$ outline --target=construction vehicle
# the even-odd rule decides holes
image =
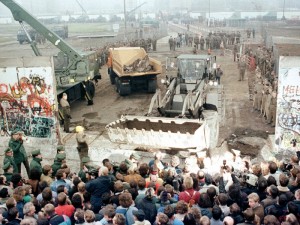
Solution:
[[[217,145],[219,129],[219,123],[224,115],[223,104],[223,87],[215,81],[216,57],[208,55],[181,55],[176,58],[171,59],[167,59],[166,69],[167,76],[163,83],[167,86],[164,96],[159,88],[152,99],[148,112],[145,116],[123,116],[118,120],[111,123],[106,126],[110,139],[114,142],[132,144],[144,147],[163,149],[187,149],[190,151],[199,151],[204,149],[213,148]]]
[[[15,20],[19,22],[25,33],[36,56],[42,56],[35,42],[31,37],[26,29],[24,22],[25,22],[29,25],[61,51],[54,58],[55,75],[56,77],[57,94],[60,98],[63,92],[68,94],[68,100],[71,102],[81,98],[85,96],[88,100],[88,104],[92,104],[92,98],[89,93],[84,84],[87,80],[95,78],[94,73],[96,72],[99,79],[101,78],[98,75],[99,71],[96,52],[80,52],[74,49],[52,30],[48,28],[35,17],[28,12],[21,6],[13,0],[0,0],[12,13]],[[95,70],[95,68],[98,68],[98,72]]]
[[[136,47],[121,47],[119,48],[110,48],[109,52],[109,56],[111,61],[110,78],[111,84],[115,84],[117,92],[122,96],[131,94],[131,92],[135,90],[139,90],[143,89],[150,93],[155,93],[157,86],[157,75],[161,73],[162,69],[161,64],[158,60],[148,57],[148,56],[144,48]]]

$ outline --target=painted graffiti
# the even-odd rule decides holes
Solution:
[[[296,68],[281,68],[279,72],[278,94],[277,111],[276,141],[276,144],[280,150],[285,150],[289,149],[300,150],[300,85],[300,67]]]
[[[15,129],[20,129],[24,131],[25,135],[33,137],[48,138],[53,133],[55,121],[54,111],[55,109],[55,97],[53,88],[52,69],[51,67],[24,68],[8,67],[6,68],[0,68],[0,127],[1,131],[0,135],[8,134]]]

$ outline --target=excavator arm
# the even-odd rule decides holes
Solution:
[[[13,0],[0,0],[11,12],[15,20],[20,22],[21,26],[25,22],[46,38],[51,43],[67,56],[68,60],[67,65],[62,68],[57,74],[56,70],[56,78],[58,86],[62,86],[69,85],[76,82],[80,82],[85,80],[88,78],[93,79],[94,64],[96,59],[96,53],[84,54],[80,53],[73,48],[60,37],[55,33],[49,29],[43,24],[35,17],[27,11],[21,6]],[[32,47],[36,55],[41,55],[37,53],[37,47],[35,46],[36,50]],[[91,58],[95,58],[92,61]]]

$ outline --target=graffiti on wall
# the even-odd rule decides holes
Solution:
[[[55,93],[53,88],[52,67],[33,67],[27,68],[7,67],[5,68],[0,68],[0,123],[1,135],[10,134],[13,130],[18,129],[23,130],[25,134],[30,137],[49,138],[53,132],[55,121]]]
[[[277,109],[277,122],[275,138],[277,147],[281,150],[285,150],[290,149],[298,151],[300,148],[300,67],[296,68],[281,68],[279,72],[278,94]]]

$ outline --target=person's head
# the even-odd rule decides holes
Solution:
[[[202,215],[201,216],[201,212],[199,208],[197,207],[193,207],[189,209],[189,213],[191,213],[196,221],[197,225],[198,223],[199,222]]]
[[[280,223],[277,218],[273,215],[267,215],[264,217],[263,224],[266,225],[280,225]]]
[[[286,206],[286,205],[288,201],[287,196],[284,194],[280,194],[278,198],[278,204],[281,206]]]
[[[188,212],[188,204],[182,200],[180,201],[178,201],[175,210],[176,208],[176,213],[180,214],[184,214]]]
[[[99,170],[99,177],[102,176],[108,176],[109,172],[107,167],[101,167]]]
[[[223,220],[223,224],[226,225],[234,225],[234,219],[232,217],[228,216],[226,216]]]
[[[186,177],[184,180],[184,185],[185,189],[189,189],[193,188],[193,181],[192,177]]]
[[[49,225],[49,220],[46,218],[38,218],[37,221],[37,225]]]
[[[116,212],[115,213],[115,209],[113,205],[109,205],[105,206],[105,207],[103,211],[104,218],[108,221],[112,221],[114,216],[115,216]]]
[[[50,187],[46,187],[42,192],[42,197],[44,201],[51,201],[52,199],[52,192]]]
[[[62,98],[66,100],[67,100],[68,97],[66,93],[63,93]]]
[[[19,213],[17,208],[15,207],[13,207],[9,209],[7,215],[8,222],[9,221],[11,221],[17,218]]]
[[[82,196],[79,194],[74,194],[72,197],[71,201],[73,206],[76,208],[82,208],[83,206],[83,200],[84,200]]]
[[[252,167],[252,172],[255,176],[259,177],[261,174],[261,168],[259,164],[253,164]]]
[[[13,150],[12,149],[8,147],[5,151],[5,155],[10,157],[13,156]]]
[[[52,167],[49,165],[44,165],[42,170],[44,175],[46,176],[50,176],[51,175],[53,171],[52,172]]]
[[[287,215],[285,221],[290,223],[292,225],[299,225],[299,223],[295,215],[291,213]]]
[[[247,208],[243,213],[244,217],[247,222],[253,222],[255,217],[255,216],[254,212],[252,208]]]
[[[84,182],[80,182],[77,187],[78,187],[78,191],[82,193],[86,191],[85,187],[85,183]]]
[[[272,198],[276,198],[277,197],[279,192],[277,186],[273,185],[272,185],[268,187],[267,188],[267,194],[271,196]]]
[[[273,185],[277,186],[277,182],[275,178],[273,176],[269,176],[267,179],[268,186]]]
[[[200,218],[200,222],[199,225],[210,225],[210,221],[209,217],[205,216],[203,216]]]
[[[168,225],[169,221],[169,220],[168,216],[162,213],[158,213],[156,217],[156,224],[159,225]]]
[[[283,174],[280,174],[279,178],[279,182],[280,186],[284,187],[288,187],[287,186],[289,182],[289,179],[286,175],[282,173]]]
[[[260,199],[258,195],[259,194],[252,192],[254,193],[249,194],[248,197],[248,202],[250,207],[253,208],[258,204]]]
[[[84,214],[84,219],[86,223],[91,223],[95,221],[95,216],[94,212],[90,210],[86,210]]]
[[[113,218],[113,225],[125,225],[126,223],[126,219],[124,215],[119,213],[116,213],[114,217]]]
[[[271,161],[270,163],[269,161],[269,168],[270,174],[275,174],[278,168],[277,164],[275,162]]]
[[[132,213],[134,217],[135,221],[143,222],[145,219],[145,214],[143,210],[139,209],[140,210],[136,210],[132,212]]]
[[[142,163],[139,168],[138,171],[139,169],[139,173],[142,177],[146,177],[144,176],[148,175],[149,171],[149,165],[146,163]]]
[[[44,212],[47,217],[50,217],[54,215],[55,213],[55,208],[53,204],[46,204],[44,207]]]
[[[65,205],[66,203],[67,197],[65,193],[63,192],[62,192],[58,194],[57,199],[58,205]]]
[[[11,178],[11,182],[13,183],[13,187],[15,188],[22,185],[22,178],[20,174],[16,173],[14,173]]]
[[[12,197],[8,198],[6,201],[6,205],[7,209],[9,209],[15,207],[17,203],[15,199]]]
[[[257,186],[258,184],[258,190],[262,192],[266,192],[265,191],[268,186],[267,179],[263,177],[260,177],[258,180]]]
[[[68,194],[68,190],[65,185],[61,184],[63,185],[59,185],[57,188],[57,192],[56,190],[57,194],[62,193]]]
[[[4,187],[0,190],[0,198],[5,198],[9,197],[8,189]]]
[[[237,203],[233,203],[230,207],[230,212],[235,215],[240,213],[241,211],[241,210],[238,204]]]
[[[300,189],[297,189],[295,192],[295,196],[296,200],[300,200]]]
[[[146,182],[144,178],[140,178],[142,179],[139,179],[137,185],[138,185],[138,189],[140,190],[144,190],[146,186]]]
[[[14,189],[13,196],[16,201],[17,202],[23,201],[22,200],[24,196],[25,192],[23,188],[24,187],[18,187]]]
[[[74,218],[77,222],[82,224],[83,222],[84,224],[84,210],[80,209],[76,209],[75,213],[74,214]]]
[[[35,212],[36,208],[35,210],[35,207],[32,202],[29,202],[25,204],[23,208],[23,211],[24,215],[29,216],[33,216]]]
[[[211,201],[207,193],[202,193],[200,196],[198,203],[199,207],[204,208],[210,208],[212,205]]]
[[[207,193],[212,202],[213,202],[217,194],[215,187],[210,187],[207,189]]]
[[[174,217],[175,212],[174,208],[170,205],[168,205],[164,207],[164,214],[167,215],[169,219],[172,219],[173,215]]]
[[[64,170],[65,169],[59,169],[56,173],[56,178],[57,180],[66,179],[66,174]]]
[[[221,206],[223,206],[227,205],[228,197],[225,193],[220,193],[217,198],[218,198],[218,200]]]
[[[120,194],[119,197],[119,203],[122,207],[127,208],[132,204],[132,195],[129,193],[125,193],[127,192]]]
[[[212,212],[212,216],[215,220],[219,220],[220,219],[222,215],[222,211],[220,207],[216,205],[214,207],[213,205]]]
[[[3,175],[1,175],[0,178],[0,185],[6,185],[7,180],[5,176]]]
[[[184,216],[183,223],[186,225],[196,225],[197,223],[195,219],[193,214],[189,213],[188,213]]]

